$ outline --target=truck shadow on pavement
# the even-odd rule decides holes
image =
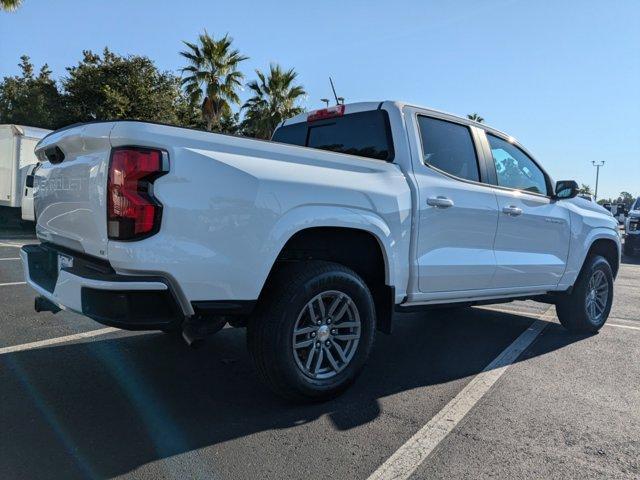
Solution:
[[[198,350],[192,350],[176,339],[163,334],[147,333],[0,355],[1,409],[0,471],[3,478],[40,478],[111,477],[130,472],[147,463],[262,432],[310,428],[304,425],[327,414],[336,430],[344,431],[365,425],[381,416],[381,400],[388,396],[414,389],[458,382],[454,395],[532,323],[533,317],[470,308],[445,313],[413,314],[399,320],[392,336],[378,335],[372,356],[363,374],[354,386],[342,396],[330,402],[314,405],[294,405],[282,401],[260,384],[254,373],[246,351],[244,330],[225,329]],[[564,332],[558,324],[549,323],[542,335],[546,337],[535,350],[530,348],[520,359],[544,354],[585,338]],[[404,408],[437,412],[452,396],[439,399],[427,389]],[[211,466],[201,465],[198,476],[214,468],[215,458]],[[301,432],[295,438],[305,438]]]

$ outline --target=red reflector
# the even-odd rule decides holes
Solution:
[[[325,119],[343,116],[345,109],[345,105],[339,105],[335,106],[318,110],[312,112],[308,114],[307,121],[310,122]]]
[[[162,158],[162,152],[157,150],[129,147],[113,149],[109,170],[107,194],[107,205],[108,237],[114,239],[125,240],[148,235],[154,232],[159,226],[161,206],[151,194],[149,186],[157,177],[163,173]]]

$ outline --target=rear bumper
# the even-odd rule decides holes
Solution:
[[[172,329],[180,325],[184,319],[184,315],[168,282],[160,277],[150,276],[133,276],[116,274],[108,263],[47,244],[23,246],[20,252],[26,281],[33,289],[59,307],[82,314],[103,324],[129,330],[145,330]]]

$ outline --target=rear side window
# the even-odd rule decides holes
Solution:
[[[349,114],[339,117],[313,122],[303,122],[282,127],[275,131],[272,140],[278,142],[297,145],[355,155],[376,159],[389,161],[393,159],[393,149],[387,113],[382,110],[369,111]]]
[[[478,163],[473,141],[468,127],[459,124],[424,116],[419,116],[418,120],[422,141],[424,163],[437,169],[463,179],[475,181],[480,181]]]

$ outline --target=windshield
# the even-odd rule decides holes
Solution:
[[[640,210],[640,197],[638,197],[635,202],[632,208],[632,210]]]

